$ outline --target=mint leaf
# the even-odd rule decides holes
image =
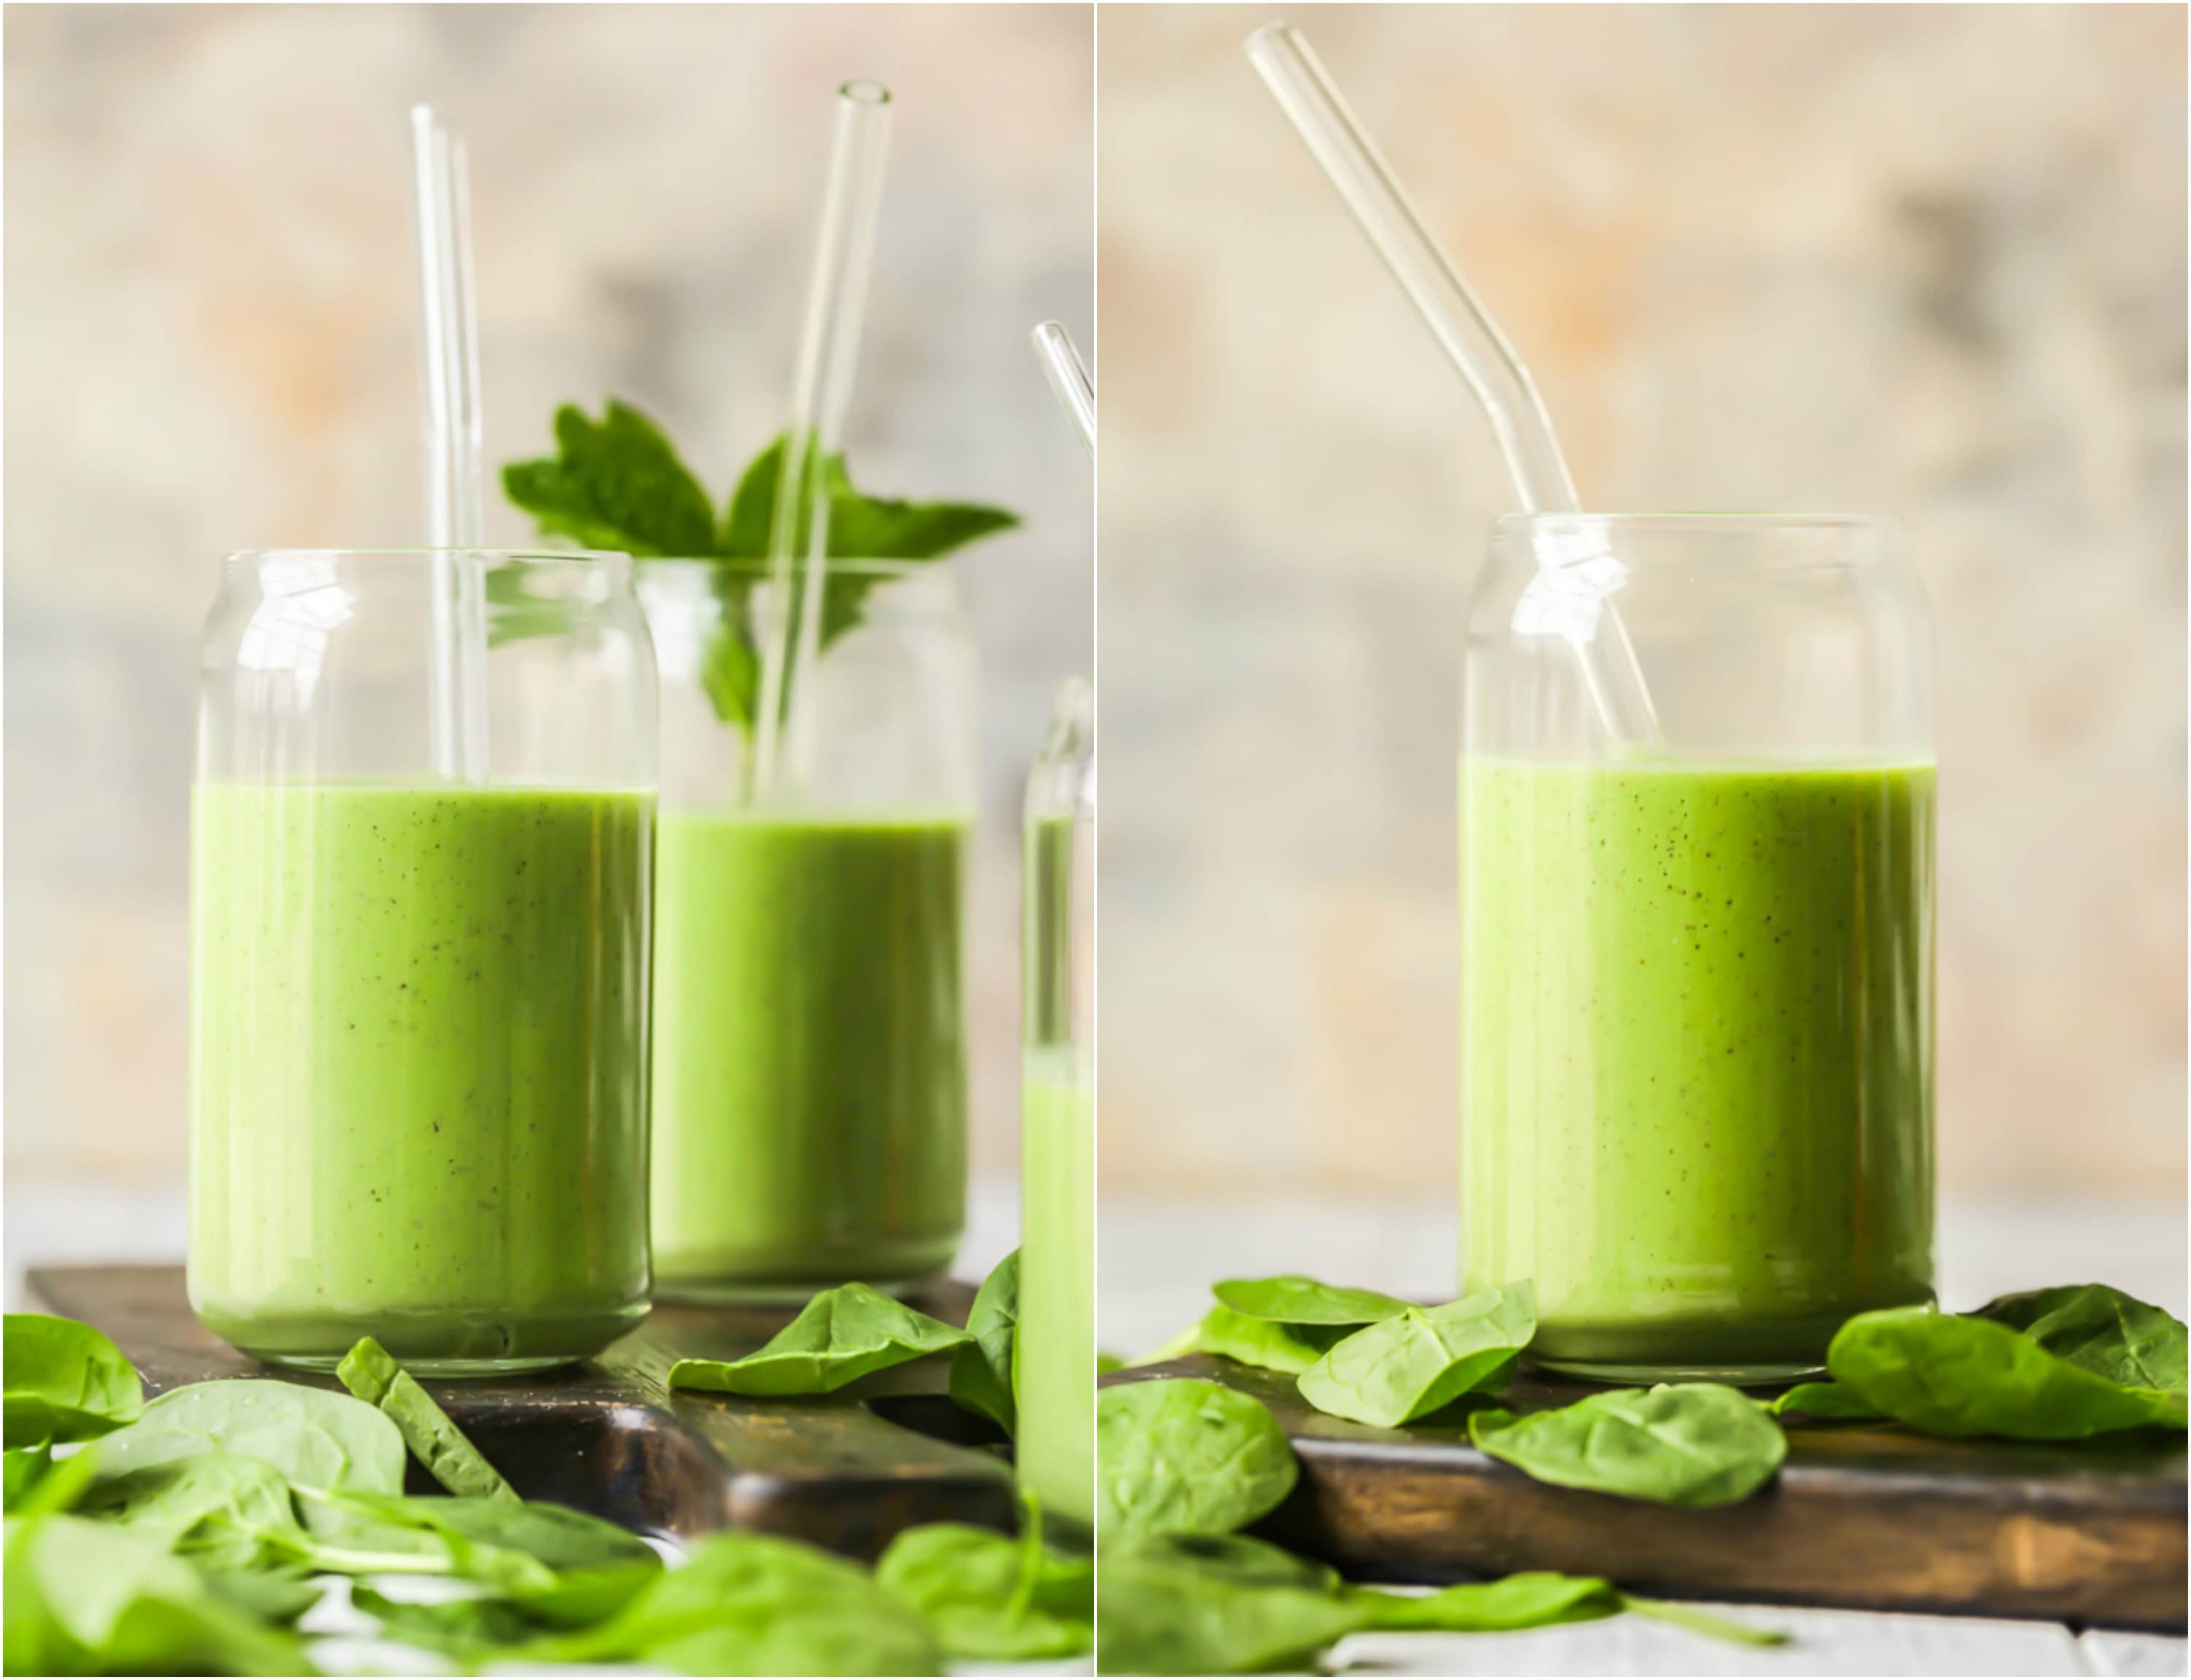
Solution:
[[[532,515],[544,533],[570,537],[583,547],[623,551],[637,558],[708,555],[714,548],[715,523],[710,498],[658,427],[638,410],[611,399],[599,423],[574,405],[563,406],[555,414],[556,457],[510,463],[504,471],[504,491],[514,504]]]

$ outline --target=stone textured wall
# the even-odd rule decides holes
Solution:
[[[782,422],[837,83],[868,75],[896,91],[895,137],[849,451],[868,488],[1000,502],[1027,515],[1027,529],[970,553],[961,576],[986,657],[984,829],[976,867],[977,1134],[983,1162],[1010,1161],[1016,1128],[1017,800],[1056,678],[1090,661],[1090,480],[1027,346],[1027,328],[1055,315],[1089,343],[1092,327],[1091,14],[1084,7],[196,7],[13,9],[5,18],[5,889],[7,1166],[12,1185],[60,1171],[174,1179],[183,1161],[185,1102],[187,805],[196,632],[225,551],[265,545],[400,545],[420,540],[407,107],[429,99],[468,140],[472,161],[490,463],[539,452],[556,402],[620,393],[659,415],[717,490]],[[526,523],[495,508],[488,540],[522,542]]]
[[[1941,657],[1939,1075],[1944,1188],[2183,1195],[2185,1155],[2185,21],[2181,9],[2105,7],[1361,7],[1292,12],[1537,374],[1590,505],[1619,508],[1810,508],[1901,517],[1938,610]],[[1454,720],[1461,616],[1489,517],[1510,505],[1488,436],[1470,401],[1243,59],[1241,40],[1264,14],[1228,7],[1116,8],[1099,18],[1099,238],[1105,418],[1099,612],[1106,775],[1101,888],[1103,1167],[1107,1189],[1440,1190],[1454,1165]]]

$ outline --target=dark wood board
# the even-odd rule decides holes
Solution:
[[[866,1379],[825,1399],[755,1399],[667,1389],[663,1380],[678,1357],[736,1357],[754,1350],[790,1319],[794,1308],[657,1307],[646,1322],[595,1360],[556,1371],[479,1381],[429,1381],[424,1385],[524,1496],[566,1503],[636,1530],[687,1538],[729,1525],[783,1535],[870,1560],[904,1527],[951,1519],[1010,1531],[1016,1524],[1010,1467],[1000,1432],[948,1399],[946,1358],[936,1355]],[[213,1378],[276,1376],[335,1388],[335,1379],[277,1370],[239,1354],[202,1326],[188,1309],[180,1267],[31,1269],[26,1287],[36,1305],[106,1332],[138,1368],[149,1393]],[[973,1290],[953,1281],[909,1298],[922,1311],[962,1323]],[[414,1464],[415,1491],[432,1490]]]
[[[2186,1626],[2187,1491],[2185,1438],[2145,1432],[2074,1445],[1928,1439],[1880,1424],[1786,1422],[1790,1453],[1776,1482],[1740,1505],[1687,1510],[1542,1484],[1474,1450],[1457,1408],[1403,1430],[1382,1430],[1321,1414],[1305,1404],[1290,1377],[1204,1355],[1113,1374],[1105,1383],[1189,1375],[1222,1382],[1266,1403],[1292,1441],[1302,1468],[1297,1489],[1258,1532],[1363,1580],[1442,1583],[1533,1569],[1606,1576],[1632,1590],[1680,1597],[2031,1618],[2182,1632]],[[1568,1404],[1597,1386],[1526,1371],[1498,1400],[1518,1412]]]

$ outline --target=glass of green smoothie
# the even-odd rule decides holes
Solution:
[[[1602,1380],[1778,1382],[1817,1370],[1835,1327],[1858,1311],[1930,1301],[1933,1285],[1934,765],[1930,611],[1896,526],[1879,519],[1757,515],[1628,516],[1557,513],[1500,519],[1469,616],[1460,794],[1463,1228],[1466,1288],[1534,1280],[1541,1319],[1532,1354],[1545,1365]],[[1576,655],[1613,599],[1657,710],[1662,742],[1609,739]]]
[[[964,1225],[967,1104],[964,925],[976,773],[976,655],[948,563],[833,558],[822,604],[823,650],[786,705],[803,709],[810,753],[792,796],[754,792],[756,674],[775,613],[766,559],[647,559],[639,585],[662,665],[663,779],[657,857],[653,1047],[653,1254],[658,1292],[680,1299],[796,1298],[847,1280],[902,1288],[942,1273],[953,1257]]]
[[[443,550],[251,552],[230,557],[202,637],[191,851],[191,1087],[188,1282],[192,1308],[208,1327],[247,1354],[305,1368],[328,1369],[367,1334],[418,1372],[460,1375],[545,1367],[595,1354],[646,1315],[650,1286],[646,1174],[650,909],[657,755],[655,666],[624,555]]]
[[[1017,1474],[1047,1512],[1081,1524],[1093,1525],[1095,1356],[1095,1098],[1093,1073],[1095,771],[1092,695],[1084,680],[1061,684],[1044,747],[1029,781],[1023,830],[1023,1065],[1022,1235],[1016,1370]]]

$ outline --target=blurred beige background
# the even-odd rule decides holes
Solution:
[[[1000,1177],[1016,1157],[1017,803],[1056,679],[1090,661],[1090,482],[1084,457],[1056,411],[1026,336],[1046,315],[1092,342],[1091,14],[1085,7],[10,7],[5,14],[5,1161],[11,1206],[66,1206],[69,1186],[145,1187],[145,1219],[167,1221],[185,1156],[187,817],[196,632],[225,551],[255,546],[408,544],[421,537],[407,108],[430,99],[471,150],[489,463],[541,452],[555,404],[620,394],[657,414],[717,494],[783,421],[837,83],[853,75],[883,79],[896,95],[892,152],[848,451],[868,489],[998,502],[1023,513],[1026,529],[970,552],[960,575],[985,659],[983,844],[976,862],[977,1166]],[[491,505],[488,541],[524,541],[526,523]]]
[[[1938,609],[1941,663],[1939,1077],[1943,1195],[2159,1207],[2181,1280],[2185,1160],[2185,13],[2118,7],[1358,7],[1291,12],[1539,377],[1588,505],[1616,508],[1818,508],[1898,515]],[[1463,605],[1505,484],[1479,414],[1241,54],[1262,13],[1222,7],[1107,8],[1098,25],[1102,457],[1099,617],[1106,773],[1102,863],[1102,1157],[1107,1288],[1137,1263],[1112,1212],[1129,1196],[1300,1197],[1295,1240],[1336,1196],[1452,1199],[1456,1164],[1454,717]]]

